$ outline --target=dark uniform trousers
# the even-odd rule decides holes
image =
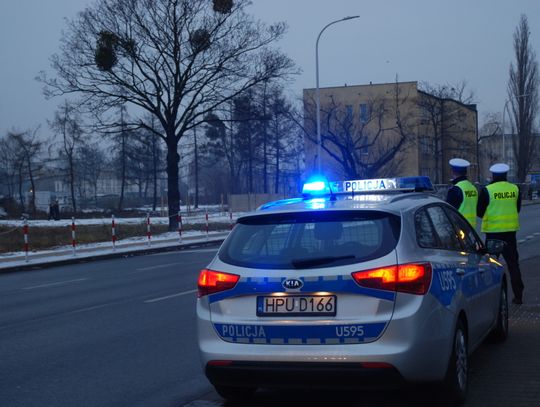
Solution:
[[[507,264],[510,276],[512,289],[514,294],[514,297],[518,299],[522,299],[522,297],[524,286],[521,275],[519,264],[519,256],[517,246],[516,232],[498,232],[494,233],[486,233],[486,239],[498,239],[507,242],[502,254]]]

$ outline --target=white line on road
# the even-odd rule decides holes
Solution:
[[[152,299],[144,301],[146,303],[151,303],[160,301],[168,299],[186,295],[195,293],[198,290],[189,290],[191,291],[186,291],[170,295],[162,297]]]
[[[175,263],[159,264],[161,265],[151,266],[142,268],[138,268],[135,270],[140,271],[144,271],[162,268],[166,268],[171,266],[180,265],[186,264],[186,262],[173,262]]]
[[[21,288],[24,290],[29,290],[39,288],[43,288],[55,286],[70,283],[84,281],[89,279],[87,278],[80,278],[82,279],[67,280],[58,282],[50,283],[39,285]]]

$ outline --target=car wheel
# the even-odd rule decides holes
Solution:
[[[463,403],[466,397],[468,385],[468,351],[466,331],[463,322],[460,320],[457,325],[455,330],[452,350],[445,382],[445,387],[448,394],[455,403],[457,405]]]
[[[508,308],[508,304],[507,289],[506,284],[503,284],[501,288],[499,308],[497,322],[493,330],[490,335],[489,339],[493,342],[504,342],[507,338],[509,329],[508,318],[509,313]]]
[[[236,401],[244,401],[248,400],[252,398],[255,392],[255,388],[238,387],[228,386],[215,386],[217,393],[222,397],[227,400]]]

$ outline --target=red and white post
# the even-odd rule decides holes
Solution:
[[[115,218],[113,214],[112,217],[112,247],[114,252],[116,248],[116,235],[115,231],[116,227],[115,222]]]
[[[206,224],[205,223],[206,238],[208,241],[209,235],[209,219],[208,212],[209,211],[205,210],[205,214]]]
[[[75,220],[73,216],[72,218],[71,230],[72,238],[72,246],[73,256],[77,255],[76,254],[76,243]]]
[[[25,258],[25,262],[28,262],[28,251],[29,247],[28,240],[28,223],[27,219],[24,219],[23,229],[24,239],[24,246]]]
[[[182,218],[180,214],[180,212],[177,216],[178,229],[179,237],[179,243],[182,243]]]
[[[150,214],[148,211],[146,220],[147,226],[147,242],[148,246],[151,246],[151,225]]]

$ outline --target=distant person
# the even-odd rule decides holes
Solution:
[[[52,211],[54,220],[58,220],[60,219],[60,215],[59,206],[58,200],[55,200],[52,206]]]
[[[449,161],[452,171],[452,178],[451,182],[453,185],[448,191],[446,201],[460,212],[471,225],[476,229],[476,221],[478,196],[478,192],[475,186],[467,179],[467,170],[470,165],[470,162],[464,159],[458,158],[454,158]]]
[[[519,214],[521,207],[521,202],[520,191],[517,185],[507,181],[507,173],[509,169],[509,165],[502,163],[491,165],[490,170],[492,174],[492,182],[482,189],[479,196],[477,212],[478,216],[482,218],[482,224],[481,231],[486,234],[486,240],[491,239],[497,239],[506,242],[506,244],[502,254],[507,264],[514,296],[512,302],[515,304],[522,304],[522,297],[524,288],[519,265],[519,256],[517,248],[516,232],[519,230]]]
[[[54,203],[52,200],[49,205],[49,209],[48,220],[54,219]]]

